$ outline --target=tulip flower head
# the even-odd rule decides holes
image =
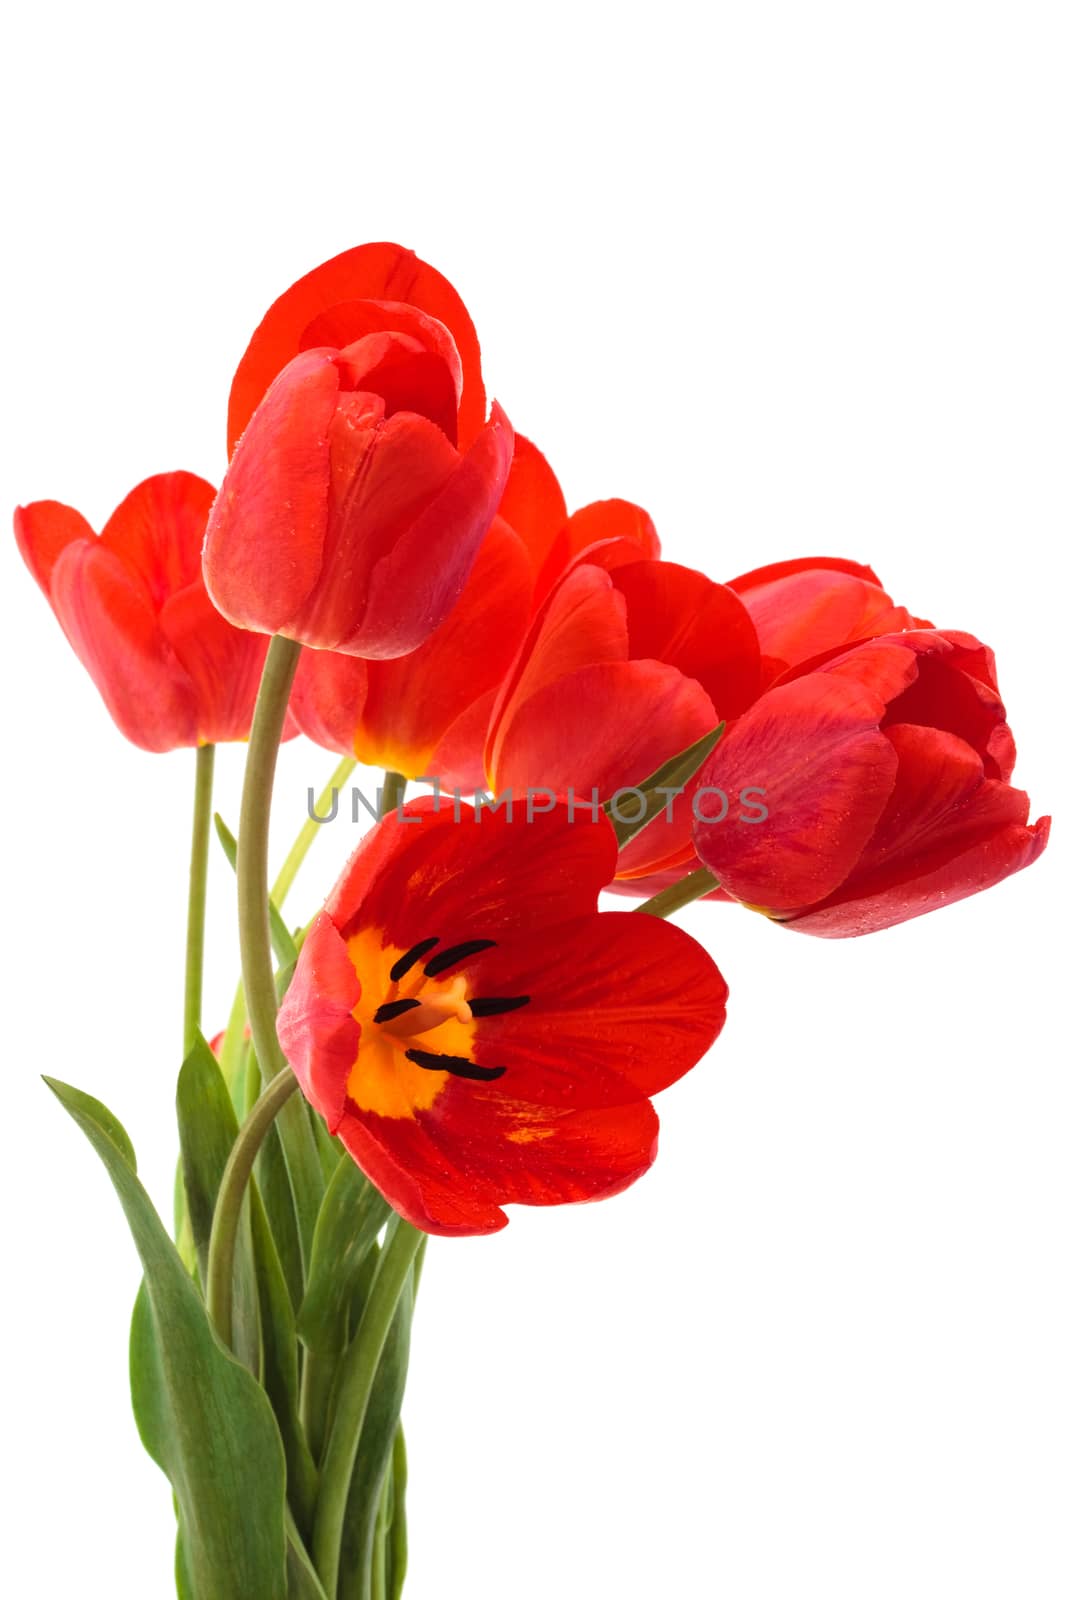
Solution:
[[[800,931],[840,938],[879,930],[988,888],[1037,859],[1047,843],[1049,818],[1028,824],[1028,796],[1010,785],[1016,752],[998,690],[992,653],[967,633],[919,629],[872,640],[786,675],[729,728],[699,777],[701,785],[723,797],[721,804],[710,799],[694,834],[698,855],[731,895]],[[762,819],[744,821],[732,802],[743,788],[759,790]]]
[[[511,459],[512,429],[498,404],[475,429],[465,400],[468,378],[460,345],[446,324],[416,304],[390,298],[349,298],[323,306],[323,294],[293,296],[299,285],[282,297],[282,331],[273,307],[239,369],[234,390],[246,399],[280,355],[287,358],[246,420],[209,523],[204,552],[204,575],[215,604],[237,626],[293,638],[308,645],[371,658],[393,658],[411,652],[438,627],[456,603],[501,499]],[[231,403],[231,417],[244,418],[245,405]],[[476,339],[471,356],[479,389]]]
[[[175,472],[150,477],[131,491],[97,536],[77,510],[54,501],[35,502],[15,511],[15,531],[19,548],[79,659],[88,670],[119,730],[137,746],[153,752],[248,738],[267,641],[231,626],[210,603],[201,572],[200,553],[215,489],[193,473]]]
[[[596,912],[597,894],[612,879],[617,849],[610,826],[587,817],[569,822],[565,810],[528,817],[451,805],[440,811],[426,798],[379,823],[352,857],[324,910],[311,927],[278,1019],[279,1038],[307,1097],[397,1211],[426,1232],[482,1234],[505,1226],[505,1203],[540,1205],[602,1198],[624,1189],[651,1166],[659,1123],[648,1100],[700,1060],[723,1026],[727,988],[713,961],[683,931],[649,916]]]

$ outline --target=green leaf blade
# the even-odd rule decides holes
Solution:
[[[178,1569],[190,1600],[286,1600],[285,1463],[281,1439],[268,1400],[252,1375],[222,1346],[210,1324],[202,1300],[132,1166],[129,1148],[116,1134],[117,1121],[91,1097],[55,1080],[46,1081],[99,1155],[116,1190],[144,1268],[145,1280],[131,1339],[131,1375],[137,1421],[145,1447],[170,1479],[178,1503],[181,1546]]]

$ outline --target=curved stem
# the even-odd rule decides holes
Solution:
[[[637,906],[636,911],[665,919],[686,905],[703,897],[719,887],[719,882],[706,868],[700,867]]]
[[[270,932],[268,870],[269,820],[278,749],[284,725],[288,699],[299,656],[300,644],[277,635],[268,649],[255,710],[245,770],[237,847],[237,892],[243,987],[255,1057],[265,1086],[288,1068],[276,1032],[277,1001]],[[311,1123],[302,1106],[295,1104],[286,1108],[279,1119],[278,1130],[290,1184],[304,1270],[309,1265],[316,1216],[324,1194],[324,1181]]]
[[[274,882],[271,892],[271,897],[276,907],[281,907],[308,852],[322,825],[319,819],[332,810],[333,796],[347,781],[356,766],[355,757],[344,757],[339,763],[327,784],[315,802],[315,816],[307,819],[294,842]]]
[[[229,1346],[232,1342],[233,1276],[237,1234],[242,1205],[255,1160],[274,1118],[299,1085],[291,1069],[287,1066],[274,1079],[257,1102],[243,1125],[231,1150],[220,1184],[210,1235],[206,1292],[209,1315],[223,1341]]]
[[[184,1054],[188,1055],[200,1030],[201,1022],[205,915],[215,746],[207,743],[197,748],[192,839],[189,874],[184,1003]]]
[[[286,714],[288,699],[301,648],[298,643],[278,635],[270,641],[255,710],[246,763],[237,846],[238,917],[244,991],[253,1040],[265,1081],[271,1080],[286,1066],[275,1029],[276,1003],[269,923],[268,843],[270,809],[278,750]]]
[[[336,1596],[346,1507],[367,1406],[386,1340],[410,1271],[425,1235],[399,1217],[384,1244],[365,1308],[338,1375],[334,1414],[321,1471],[318,1503],[311,1551],[327,1595]]]

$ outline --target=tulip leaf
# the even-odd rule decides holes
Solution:
[[[300,1370],[294,1311],[280,1259],[258,1189],[254,1183],[250,1186],[251,1226],[254,1242],[263,1336],[263,1384],[271,1400],[283,1440],[288,1472],[288,1495],[299,1528],[309,1536],[313,1519],[318,1474],[308,1446],[300,1414]]]
[[[347,1155],[336,1167],[330,1181],[315,1229],[308,1282],[297,1325],[301,1338],[312,1349],[332,1335],[336,1324],[345,1322],[359,1270],[393,1209]]]
[[[287,1551],[288,1600],[327,1600],[326,1593],[309,1557],[303,1542],[295,1528],[291,1527]]]
[[[170,1479],[178,1506],[181,1546],[176,1566],[182,1591],[191,1600],[286,1600],[285,1462],[281,1439],[267,1397],[254,1378],[217,1339],[199,1293],[135,1173],[128,1139],[109,1112],[91,1097],[54,1079],[45,1080],[98,1153],[118,1194],[144,1269],[144,1282],[135,1310],[131,1341],[131,1377],[137,1422],[144,1446]]]
[[[373,1384],[360,1436],[359,1448],[351,1482],[343,1536],[339,1600],[372,1600],[372,1575],[377,1548],[378,1559],[389,1566],[390,1538],[396,1507],[390,1471],[407,1374],[414,1295],[413,1279],[409,1277],[392,1323]]]
[[[287,925],[272,899],[268,899],[268,905],[271,939],[279,963],[284,966],[294,963],[298,953]],[[215,813],[214,820],[217,835],[230,865],[236,872],[237,856],[237,839],[219,814]]]
[[[620,849],[652,822],[667,806],[673,794],[675,798],[689,780],[698,773],[724,732],[726,726],[723,721],[716,728],[670,759],[631,791],[623,791],[623,798],[610,802],[606,810],[616,834]]]
[[[272,1236],[276,1245],[290,1299],[294,1307],[300,1305],[304,1290],[304,1276],[301,1247],[294,1201],[285,1156],[276,1126],[271,1126],[255,1163],[255,1171]]]
[[[315,1229],[307,1287],[297,1320],[297,1331],[307,1348],[305,1386],[308,1441],[313,1452],[320,1460],[327,1430],[330,1395],[337,1367],[347,1345],[350,1308],[361,1271],[374,1249],[377,1236],[391,1214],[390,1206],[347,1155],[336,1166],[329,1183]]]
[[[199,1034],[179,1073],[176,1100],[187,1208],[201,1284],[207,1282],[207,1258],[215,1206],[223,1172],[238,1131],[237,1116],[219,1064],[205,1039]],[[234,1276],[234,1351],[256,1376],[260,1374],[262,1343],[259,1302],[250,1230],[247,1215],[241,1218]]]

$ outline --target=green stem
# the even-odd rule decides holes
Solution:
[[[312,1543],[312,1553],[326,1593],[336,1596],[347,1502],[367,1406],[386,1340],[410,1271],[425,1235],[399,1217],[385,1240],[371,1289],[354,1339],[345,1356],[338,1376],[334,1414],[321,1472],[318,1505]]]
[[[188,1055],[196,1040],[201,1025],[205,916],[215,745],[205,744],[197,748],[193,824],[189,876],[184,1003],[184,1055]]]
[[[355,758],[345,757],[339,763],[324,789],[315,802],[315,816],[307,819],[296,838],[275,880],[270,895],[276,907],[281,907],[308,852],[322,825],[319,819],[332,810],[334,794],[344,786],[356,766]]]
[[[285,720],[289,695],[301,648],[300,644],[279,635],[272,639],[266,658],[255,710],[246,763],[237,846],[238,913],[243,984],[252,1037],[265,1081],[273,1079],[286,1065],[275,1031],[276,1002],[269,920],[268,848],[270,811],[278,749]]]
[[[395,811],[402,805],[408,779],[403,774],[390,770],[385,770],[383,776],[383,781],[381,789],[381,814],[382,820],[391,811]]]
[[[243,987],[254,1051],[265,1087],[288,1067],[276,1031],[277,1002],[270,933],[268,867],[269,820],[278,749],[284,725],[288,699],[301,648],[298,643],[278,635],[270,643],[261,679],[246,761],[237,846],[237,893]],[[304,1269],[308,1267],[316,1219],[325,1187],[311,1124],[302,1104],[287,1107],[279,1119],[279,1132],[292,1194]]]
[[[663,918],[667,918],[686,905],[701,898],[719,887],[719,881],[705,868],[701,867],[664,889],[635,908],[639,912]]]
[[[287,1066],[275,1078],[257,1102],[241,1129],[230,1153],[220,1184],[210,1235],[206,1293],[209,1314],[220,1336],[228,1346],[232,1343],[233,1297],[233,1275],[237,1234],[242,1205],[255,1160],[270,1127],[281,1108],[299,1086],[291,1069]]]

